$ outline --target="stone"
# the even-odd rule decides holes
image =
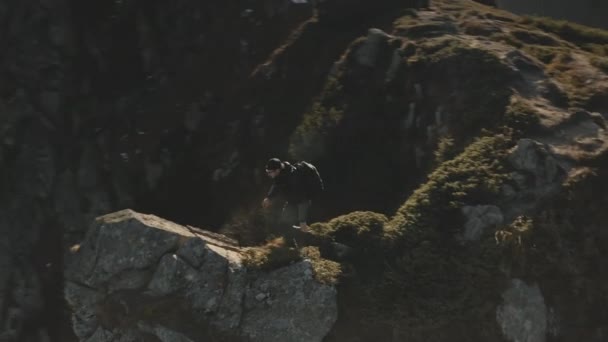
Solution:
[[[90,228],[78,251],[69,257],[65,272],[67,279],[65,297],[72,310],[72,325],[79,340],[88,342],[145,341],[153,336],[162,341],[193,341],[192,331],[182,331],[174,325],[158,325],[159,314],[165,319],[178,320],[183,327],[206,325],[214,332],[240,340],[285,341],[322,341],[337,319],[337,293],[335,287],[319,283],[314,277],[311,262],[304,261],[267,272],[249,270],[241,265],[241,252],[236,243],[225,237],[193,227],[185,227],[152,215],[145,215],[128,209],[97,218]],[[135,320],[135,324],[118,324],[126,319]]]
[[[203,264],[204,259],[207,249],[205,248],[206,244],[205,240],[197,237],[189,239],[184,243],[183,243],[176,253],[180,257],[185,260],[188,264],[197,269]]]
[[[154,328],[154,332],[157,337],[163,342],[195,342],[189,338],[185,335],[175,331],[169,329],[160,325],[159,325]]]
[[[478,241],[485,230],[491,227],[498,225],[503,224],[504,220],[501,210],[497,206],[491,205],[479,205],[475,206],[464,206],[461,210],[466,219],[464,227],[463,237],[464,241]]]
[[[69,279],[75,280],[92,287],[101,286],[106,283],[114,276],[126,270],[143,269],[153,266],[166,253],[177,250],[180,239],[193,236],[186,228],[151,215],[138,214],[130,210],[124,210],[115,213],[102,216],[96,219],[92,227],[88,232],[84,242],[74,257],[77,262],[71,264],[66,273]]]
[[[375,28],[368,29],[368,34],[366,39],[363,44],[359,47],[355,53],[357,63],[363,66],[372,67],[376,66],[377,59],[381,49],[386,46],[388,41],[391,37],[390,35],[379,29]]]
[[[537,284],[528,285],[523,281],[519,279],[512,279],[510,286],[502,295],[503,303],[496,309],[496,319],[504,335],[508,341],[515,342],[525,341],[528,342],[545,342],[547,330],[547,317],[548,310],[545,303],[544,298]]]
[[[321,341],[323,337],[330,330],[337,318],[335,296],[337,291],[333,287],[318,283],[312,279],[312,268],[309,262],[303,261],[262,276],[254,282],[252,288],[245,293],[245,313],[241,325],[244,335],[253,340],[266,341]],[[263,283],[268,284],[269,294],[273,301],[273,305],[267,305],[256,298],[260,293],[256,290]]]
[[[521,171],[533,176],[536,186],[541,186],[557,182],[559,177],[564,175],[564,171],[545,145],[530,139],[520,139],[507,158],[515,170]]]

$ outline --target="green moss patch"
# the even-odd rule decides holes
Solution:
[[[316,233],[332,237],[336,241],[347,245],[361,251],[379,248],[385,224],[388,222],[388,218],[383,214],[367,211],[357,211],[337,217],[324,224],[321,224],[314,227]]]
[[[273,270],[306,259],[311,262],[315,279],[321,283],[331,285],[337,284],[341,273],[341,267],[339,263],[322,258],[318,247],[314,246],[307,246],[300,249],[288,246],[285,242],[285,239],[281,237],[268,241],[264,246],[247,248],[243,254],[243,264],[247,267],[253,269],[267,271]]]
[[[412,194],[408,199],[398,210],[396,214],[386,226],[385,237],[392,240],[406,239],[411,243],[417,243],[421,239],[436,237],[438,232],[460,230],[459,209],[466,204],[491,203],[495,201],[503,182],[508,178],[504,158],[511,143],[509,138],[501,135],[480,138],[465,149],[459,156],[440,165],[434,172],[429,175],[429,180]]]
[[[446,326],[455,321],[479,321],[481,317],[494,315],[498,300],[496,289],[503,286],[505,279],[499,267],[503,256],[503,247],[496,244],[494,231],[486,231],[479,242],[463,245],[455,238],[462,228],[460,209],[463,205],[496,203],[499,199],[499,189],[508,176],[508,169],[505,165],[505,158],[512,143],[510,137],[497,135],[479,138],[456,157],[441,164],[429,177],[428,181],[416,191],[387,223],[377,215],[362,212],[336,219],[332,227],[336,232],[341,227],[351,232],[359,231],[352,223],[366,227],[371,223],[384,226],[384,262],[375,266],[384,270],[380,278],[366,280],[362,277],[357,290],[367,295],[359,308],[369,321],[361,324],[371,324],[390,321],[395,328],[404,332],[418,332]],[[496,336],[500,334],[489,320],[481,324],[479,335]]]
[[[556,20],[544,17],[523,16],[519,23],[535,26],[545,31],[555,34],[561,38],[574,44],[588,51],[595,53],[602,51],[608,56],[608,50],[602,47],[608,44],[608,31],[594,28],[562,20]]]

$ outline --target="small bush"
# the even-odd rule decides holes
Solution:
[[[337,241],[359,249],[366,249],[372,246],[376,248],[381,239],[384,227],[388,220],[385,215],[368,211],[357,211],[334,218],[328,223],[329,235],[333,236]]]

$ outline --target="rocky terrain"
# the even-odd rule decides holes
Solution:
[[[66,298],[73,311],[73,328],[79,340],[94,341],[215,341],[259,340],[264,341],[320,341],[332,327],[337,317],[336,291],[334,287],[320,283],[313,278],[314,269],[309,259],[269,272],[253,274],[242,265],[241,249],[224,237],[190,227],[181,226],[151,215],[145,215],[126,210],[98,218],[82,244],[78,246],[66,271]]]
[[[215,3],[182,0],[169,3],[129,1],[11,1],[0,3],[0,201],[0,341],[190,341],[214,340],[399,341],[603,341],[608,340],[606,298],[608,294],[606,217],[608,158],[605,120],[608,115],[608,32],[547,18],[521,17],[472,1],[353,2],[320,0],[317,4],[278,1]],[[328,189],[314,207],[312,233],[301,237],[298,248],[288,247],[269,227],[267,214],[258,208],[269,183],[262,170],[269,156],[312,161],[322,173]],[[303,296],[270,296],[283,290]]]
[[[605,29],[608,28],[608,24],[604,18],[608,13],[608,6],[605,2],[593,0],[579,1],[572,1],[564,0],[548,2],[541,0],[530,1],[514,0],[492,0],[498,7],[519,14],[525,14],[549,17],[575,22],[586,25]]]

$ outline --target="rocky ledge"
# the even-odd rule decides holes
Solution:
[[[306,260],[268,272],[247,269],[242,262],[242,250],[226,237],[193,227],[180,225],[155,216],[124,210],[96,218],[82,243],[74,248],[66,267],[65,297],[71,308],[73,328],[80,341],[94,342],[117,341],[308,341],[321,341],[330,330],[337,318],[337,290],[332,286],[322,284],[314,279],[310,262]]]

